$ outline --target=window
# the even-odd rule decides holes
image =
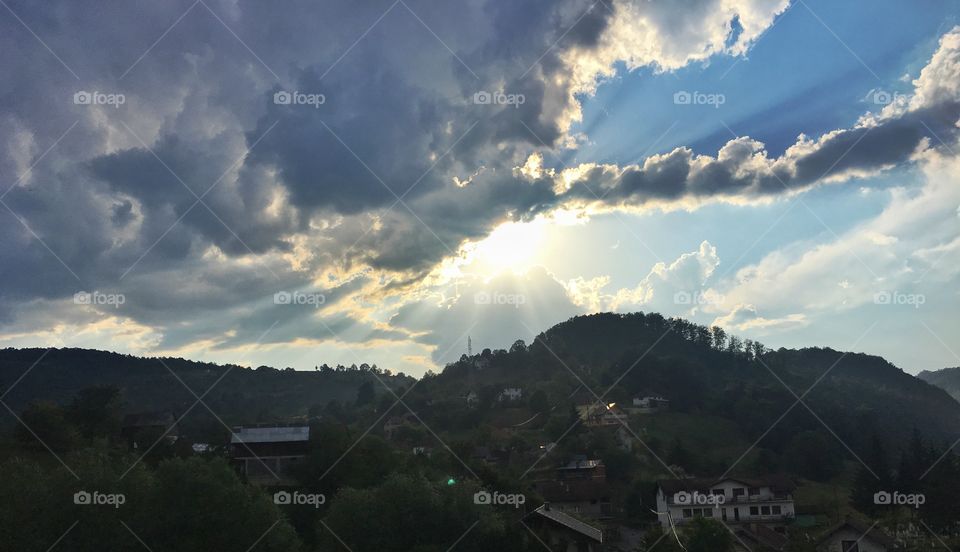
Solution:
[[[683,517],[685,518],[689,518],[693,517],[693,513],[692,509],[683,509]]]
[[[860,552],[858,541],[844,540],[841,543],[841,550],[844,552]]]
[[[771,514],[771,510],[769,506],[762,506],[761,509],[761,514],[765,516],[769,516]]]
[[[772,513],[775,515],[781,515],[782,513],[782,507],[778,505],[775,505],[771,507],[772,509]]]
[[[759,515],[759,507],[755,506],[751,506],[750,509],[750,514],[751,516],[755,516]]]
[[[733,496],[736,497],[741,497],[745,495],[746,489],[742,488],[734,488],[733,491]]]
[[[703,512],[703,517],[710,518],[714,517],[713,516],[713,511],[710,509],[704,509]]]
[[[711,491],[711,495],[718,496],[722,496],[725,494],[723,489],[712,489]]]

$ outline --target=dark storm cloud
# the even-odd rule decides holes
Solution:
[[[776,178],[750,164],[756,148],[749,142],[734,142],[715,159],[700,163],[684,148],[651,160],[641,167],[595,169],[570,189],[557,194],[555,179],[545,175],[532,179],[514,171],[533,151],[561,144],[578,92],[565,53],[588,55],[603,48],[617,11],[628,2],[565,0],[442,2],[267,2],[188,1],[141,4],[122,2],[94,8],[84,2],[8,2],[20,19],[0,16],[0,170],[4,203],[24,222],[0,207],[0,321],[11,322],[17,309],[35,299],[66,299],[78,290],[113,289],[132,297],[119,313],[163,330],[167,346],[217,336],[223,327],[239,327],[232,344],[248,339],[275,313],[263,300],[279,289],[301,289],[326,269],[363,266],[420,273],[502,221],[526,219],[573,202],[596,202],[593,192],[605,196],[603,203],[641,205],[650,200],[778,193]],[[947,139],[957,106],[939,104],[926,112],[883,120],[835,169],[839,171],[867,170],[903,160],[925,133],[918,128],[920,118]],[[669,3],[631,2],[664,26],[656,39],[699,54],[709,22],[691,26],[682,15],[719,9],[716,0],[697,0],[676,11]],[[771,169],[793,189],[810,184],[858,138],[856,129],[842,132]],[[126,102],[117,107],[74,104],[78,90],[125,94]],[[317,325],[301,312],[277,332],[284,338],[316,337]],[[275,92],[322,94],[325,101],[319,106],[274,104]],[[475,93],[522,94],[526,101],[516,106],[474,103]],[[394,339],[400,336],[370,329],[370,335]]]

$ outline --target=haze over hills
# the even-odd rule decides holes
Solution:
[[[17,412],[36,399],[65,403],[82,388],[109,384],[120,388],[128,412],[167,410],[184,414],[208,388],[203,403],[229,424],[253,423],[321,413],[329,403],[353,404],[362,385],[392,403],[378,378],[395,389],[415,387],[405,401],[432,426],[452,429],[473,420],[506,424],[503,413],[488,409],[503,387],[520,387],[527,398],[536,394],[552,407],[549,413],[528,407],[512,414],[525,420],[538,415],[532,427],[543,427],[552,417],[564,417],[575,404],[600,400],[625,404],[636,396],[659,395],[670,398],[672,419],[663,427],[650,429],[666,442],[683,441],[693,448],[704,427],[714,427],[713,437],[729,441],[715,446],[713,463],[729,463],[744,447],[764,435],[760,448],[784,455],[801,434],[858,451],[874,433],[893,446],[919,428],[933,441],[952,442],[960,429],[960,404],[943,390],[906,373],[880,357],[818,348],[768,350],[761,345],[679,319],[666,319],[656,313],[606,314],[573,317],[541,333],[529,346],[519,341],[509,350],[487,350],[449,365],[438,375],[428,375],[419,381],[364,365],[354,370],[343,367],[303,371],[227,366],[176,359],[152,359],[84,349],[7,349],[0,352],[0,385],[11,390],[4,400]],[[206,439],[225,430],[204,408],[197,408],[183,421]],[[462,398],[473,390],[484,405],[479,409],[469,409]]]
[[[931,371],[925,370],[919,373],[917,377],[948,392],[951,396],[960,401],[960,367],[954,367]]]

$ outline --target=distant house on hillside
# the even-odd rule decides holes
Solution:
[[[545,503],[524,518],[532,529],[545,544],[552,550],[563,552],[598,552],[603,550],[604,536],[602,530],[554,508],[551,504]]]
[[[121,434],[131,448],[138,449],[151,447],[160,440],[172,444],[179,439],[179,430],[174,414],[168,411],[154,412],[129,414],[124,417],[121,427]]]
[[[605,519],[613,516],[612,499],[612,490],[607,481],[605,467],[602,461],[590,459],[580,456],[558,467],[550,477],[540,479],[532,483],[532,488],[555,510],[566,513],[594,519]]]
[[[848,518],[844,521],[830,528],[819,538],[817,545],[817,552],[886,552],[896,549],[896,542],[875,524],[871,525],[852,518]]]
[[[632,409],[634,412],[642,414],[659,412],[668,409],[670,400],[659,396],[646,396],[641,398],[635,397],[632,401]]]
[[[731,526],[742,523],[765,524],[779,532],[784,531],[786,524],[794,518],[795,512],[792,493],[796,486],[788,477],[775,475],[757,478],[693,479],[663,480],[658,482],[657,501],[657,510],[661,525],[665,528],[686,523],[698,517],[719,519]]]
[[[577,406],[577,411],[580,418],[586,426],[593,427],[622,425],[627,422],[627,415],[613,403],[607,404],[597,401]]]
[[[395,439],[399,430],[404,427],[410,426],[410,427],[420,424],[416,417],[412,412],[408,412],[402,415],[390,417],[384,425],[383,429],[385,437],[389,440]]]
[[[517,387],[509,387],[504,389],[498,396],[498,402],[511,402],[520,400],[522,397],[522,389]]]
[[[467,393],[463,397],[467,405],[471,407],[477,406],[479,403],[479,394],[475,391],[472,390]]]
[[[267,486],[286,486],[294,484],[293,470],[305,461],[309,448],[309,427],[304,425],[275,425],[271,426],[243,426],[234,428],[231,437],[231,461],[250,483]]]

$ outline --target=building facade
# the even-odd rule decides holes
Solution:
[[[657,510],[661,525],[666,528],[686,523],[698,517],[717,519],[731,525],[740,523],[765,524],[780,532],[795,516],[793,493],[795,486],[786,476],[771,476],[759,478],[692,479],[666,480],[658,482],[657,501]]]

